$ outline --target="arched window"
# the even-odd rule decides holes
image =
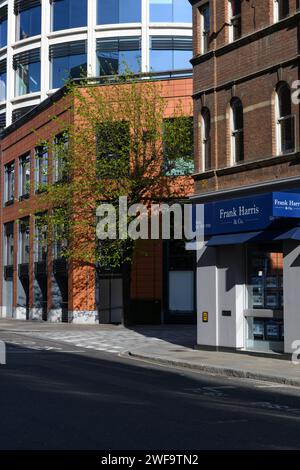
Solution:
[[[282,154],[293,152],[295,149],[295,118],[292,114],[292,110],[291,91],[289,85],[286,83],[282,83],[277,87],[276,100],[276,117],[277,139],[277,153]]]
[[[244,160],[244,129],[243,108],[241,100],[237,98],[233,98],[231,102],[231,145],[232,163],[235,164],[240,162]]]
[[[211,158],[211,137],[210,133],[211,129],[211,123],[210,112],[208,108],[203,108],[201,115],[201,132],[202,154],[202,167],[204,171],[210,170],[212,165]]]

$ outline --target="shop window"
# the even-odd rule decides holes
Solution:
[[[190,4],[188,0],[150,0],[150,22],[162,22],[191,23],[192,21],[192,9]]]
[[[233,164],[241,163],[244,159],[244,128],[243,107],[241,102],[239,98],[234,98],[231,103],[231,148],[232,160]]]
[[[15,166],[14,162],[5,165],[4,169],[5,173],[4,190],[4,201],[5,205],[9,205],[13,203],[14,201],[14,192],[15,172]]]
[[[15,4],[14,9],[16,16],[16,40],[20,40],[24,39],[41,34],[41,4],[40,0],[29,0],[25,1],[15,0]]]
[[[7,44],[7,5],[4,6],[0,8],[0,48],[5,47]]]
[[[56,31],[61,30],[82,27],[87,26],[87,0],[52,0],[52,31]]]
[[[22,265],[29,264],[30,248],[30,232],[29,219],[27,218],[25,219],[20,220],[19,225],[19,264]]]
[[[294,152],[295,148],[295,117],[292,113],[292,109],[291,92],[289,85],[286,83],[282,83],[277,87],[276,100],[276,116],[277,138],[277,150],[279,154],[284,154]]]
[[[193,139],[193,118],[182,116],[184,117],[173,118],[164,120],[163,138],[164,148],[164,174],[167,176],[176,176],[192,174],[194,170]],[[177,136],[175,140],[174,139],[175,134]]]
[[[285,18],[289,15],[289,0],[274,0],[274,21],[276,22],[281,20]]]
[[[230,26],[229,34],[229,38],[230,42],[234,41],[240,38],[242,34],[241,11],[241,0],[229,0],[229,28]]]
[[[32,50],[14,55],[13,60],[13,67],[15,71],[15,96],[20,96],[40,91],[40,49],[34,49]]]
[[[207,52],[209,51],[210,33],[210,7],[208,3],[202,6],[201,6],[199,10],[200,14],[200,51],[202,54]]]
[[[19,158],[19,162],[18,166],[19,170],[18,174],[19,192],[19,199],[21,200],[29,197],[30,189],[30,155],[26,155]]]
[[[51,65],[51,88],[54,89],[63,87],[67,81],[73,78],[81,78],[87,75],[87,67],[86,40],[78,41],[50,46],[49,51],[49,57]]]
[[[201,136],[202,150],[201,148],[202,154],[202,167],[204,171],[210,170],[212,166],[211,161],[211,121],[210,112],[207,108],[203,108],[201,115]]]
[[[151,38],[150,57],[150,70],[153,72],[180,70],[186,70],[191,68],[190,60],[192,55],[192,39],[188,37],[154,37]]]
[[[141,0],[98,0],[97,24],[101,25],[106,24],[133,23],[141,23]]]
[[[48,148],[45,146],[39,146],[35,148],[35,191],[40,191],[44,189],[48,182]]]
[[[132,73],[139,73],[141,68],[141,43],[140,38],[132,37],[126,38],[117,38],[97,39],[97,46],[98,75],[108,75]]]
[[[272,248],[263,246],[249,246],[247,255],[248,263],[248,307],[252,313],[247,319],[247,347],[253,349],[281,351],[284,337],[283,308],[284,308],[283,293],[283,255],[282,246],[276,244]],[[267,309],[270,313],[269,318],[260,315],[260,311],[264,313]]]
[[[283,255],[282,250],[274,248],[274,250],[263,248],[253,247],[248,249],[249,282],[249,308],[258,309],[262,309],[283,310]]]

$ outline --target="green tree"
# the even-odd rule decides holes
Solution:
[[[105,201],[117,207],[121,196],[127,196],[128,205],[142,202],[147,205],[154,201],[168,200],[180,198],[191,188],[191,180],[184,175],[191,172],[193,166],[191,109],[185,109],[180,101],[175,103],[173,111],[166,120],[167,100],[164,96],[161,82],[128,75],[124,77],[113,77],[100,85],[86,80],[77,85],[71,82],[66,86],[66,100],[70,116],[68,124],[56,116],[52,117],[61,127],[60,135],[52,136],[40,145],[47,146],[53,161],[48,166],[53,170],[48,185],[43,181],[38,200],[39,212],[46,211],[47,225],[54,238],[69,241],[63,245],[62,255],[75,263],[88,263],[96,266],[116,268],[127,266],[126,279],[130,278],[128,272],[131,263],[136,242],[128,238],[97,242],[95,234],[97,204]],[[166,165],[176,168],[175,172],[166,170]],[[175,164],[182,159],[182,170]]]

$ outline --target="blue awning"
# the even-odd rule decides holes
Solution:
[[[268,231],[250,232],[229,234],[221,235],[217,235],[212,237],[208,240],[207,245],[213,247],[227,245],[234,245],[248,243],[256,243],[272,241],[295,240],[300,240],[300,227],[296,227],[291,229],[283,231]]]

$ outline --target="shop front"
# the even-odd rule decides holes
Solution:
[[[204,227],[205,241],[197,245],[197,285],[198,345],[204,347],[236,349],[269,352],[292,352],[294,341],[300,340],[300,192],[275,192],[236,199],[230,199],[207,203],[204,207],[204,219],[197,225]]]

